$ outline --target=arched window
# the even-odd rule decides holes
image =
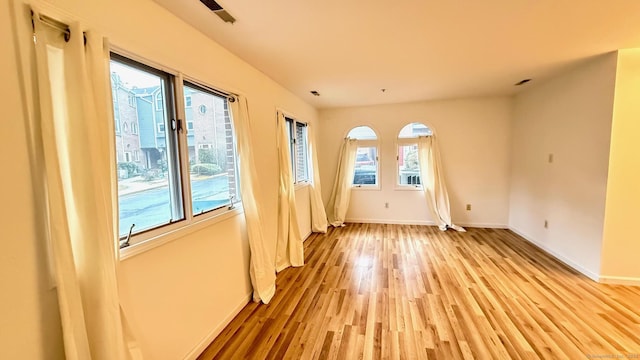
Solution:
[[[417,138],[421,136],[431,136],[433,133],[429,127],[421,123],[415,122],[405,126],[400,130],[397,141],[398,145],[397,161],[398,177],[398,186],[409,186],[419,188],[421,187],[420,170],[418,159],[418,151]]]
[[[350,130],[347,137],[358,140],[358,144],[355,162],[353,185],[358,188],[367,187],[378,187],[379,183],[378,150],[378,138],[374,130],[367,126],[359,126]]]

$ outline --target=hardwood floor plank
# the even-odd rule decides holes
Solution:
[[[441,232],[436,227],[409,225],[370,224],[348,224],[342,228],[331,228],[327,234],[313,234],[305,243],[306,265],[300,268],[288,268],[278,274],[276,295],[269,305],[249,303],[200,356],[200,360],[245,358],[250,359],[533,359],[586,358],[588,354],[620,356],[640,353],[640,288],[596,283],[564,265],[508,230],[469,228],[467,233]]]

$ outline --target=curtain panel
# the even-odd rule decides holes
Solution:
[[[312,125],[307,125],[308,133],[308,146],[311,159],[313,180],[310,186],[311,219],[312,231],[315,232],[326,233],[328,225],[327,216],[322,199],[319,167],[318,162],[317,149],[315,135],[315,130]]]
[[[333,188],[327,208],[327,215],[329,224],[335,227],[344,226],[345,217],[349,206],[351,190],[355,168],[355,161],[357,149],[357,140],[346,138],[342,145],[338,161],[338,166]]]
[[[422,186],[428,206],[433,218],[440,230],[445,231],[449,228],[459,231],[465,231],[465,229],[452,223],[448,193],[444,179],[437,143],[435,136],[418,137],[418,156],[420,171],[420,175],[423,180]]]
[[[245,96],[239,96],[231,105],[237,138],[237,142],[240,178],[240,187],[243,206],[251,255],[250,264],[250,276],[253,289],[253,300],[257,302],[261,301],[267,305],[275,293],[275,284],[276,276],[272,257],[267,250],[264,237],[263,222],[258,203],[255,196],[259,191],[259,177],[255,165],[252,147],[251,123],[249,117],[248,104]]]
[[[276,271],[279,272],[284,269],[291,266],[298,267],[304,265],[304,255],[302,238],[300,234],[297,215],[290,149],[289,142],[289,136],[285,117],[282,113],[278,112],[277,121],[277,145],[279,165],[278,214],[278,224],[276,248]]]
[[[37,149],[31,153],[32,169],[42,169],[41,182],[35,182],[34,193],[43,194],[41,223],[47,235],[52,284],[57,290],[66,359],[141,359],[140,349],[123,323],[117,283],[118,248],[116,206],[115,163],[113,147],[113,118],[109,77],[109,49],[107,40],[93,31],[83,29],[79,23],[70,23],[68,39],[62,31],[44,22],[38,9],[16,0],[16,29],[22,69],[24,102],[28,105],[30,149]]]

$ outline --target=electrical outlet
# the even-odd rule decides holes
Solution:
[[[471,211],[471,204],[466,204],[466,209],[467,211]]]
[[[546,219],[544,222],[544,228],[548,228],[548,222]]]
[[[389,203],[387,202],[385,202],[385,208],[389,208]]]

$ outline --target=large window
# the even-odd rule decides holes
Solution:
[[[165,233],[165,226],[178,227],[189,223],[202,214],[225,210],[237,201],[234,133],[232,127],[227,98],[222,94],[191,83],[180,84],[172,75],[112,53],[110,65],[115,118],[124,125],[131,122],[133,131],[115,132],[118,187],[119,233],[122,240],[131,232],[135,236],[130,239],[131,244]],[[176,95],[184,92],[195,102],[215,110],[205,115],[193,116],[190,108],[176,108]],[[134,108],[118,102],[127,102],[129,93],[134,93],[137,104]],[[194,123],[187,129],[181,125],[184,118],[186,123]],[[205,142],[209,147],[198,147]]]
[[[348,133],[348,137],[354,139],[358,139],[358,145],[356,154],[354,174],[353,185],[360,188],[365,187],[378,187],[378,151],[377,136],[374,130],[367,126],[360,126],[354,128]]]
[[[422,123],[411,123],[402,128],[398,136],[398,152],[397,156],[398,166],[398,185],[403,186],[415,187],[417,188],[421,187],[420,169],[418,159],[418,153],[417,138],[421,136],[428,136],[432,135],[432,130]]]
[[[289,135],[290,144],[290,150],[294,182],[299,183],[310,182],[308,143],[307,125],[303,123],[290,118],[286,118]]]

